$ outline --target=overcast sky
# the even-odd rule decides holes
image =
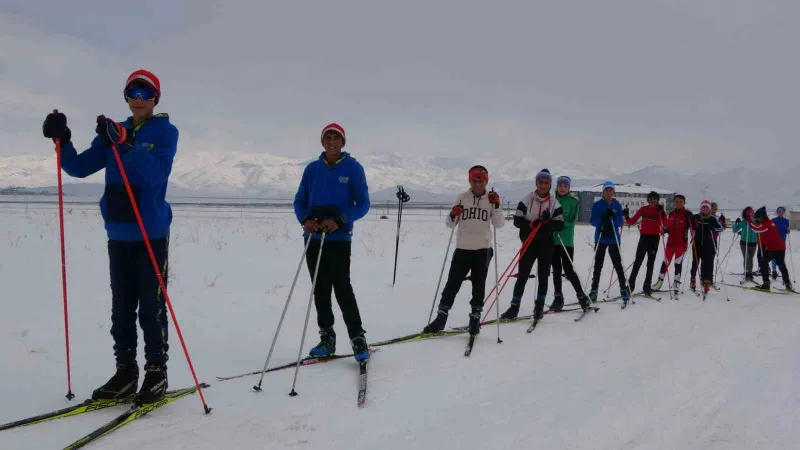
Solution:
[[[800,3],[796,0],[567,0],[477,1],[471,0],[337,1],[139,0],[125,3],[96,0],[0,0],[0,156],[50,153],[53,145],[41,137],[41,121],[55,107],[67,114],[78,147],[88,146],[98,113],[124,120],[128,112],[121,93],[126,76],[135,69],[146,68],[160,77],[164,94],[158,110],[169,113],[181,131],[180,152],[184,155],[197,150],[245,150],[295,156],[319,152],[319,130],[330,121],[340,122],[348,132],[348,150],[355,153],[385,152],[447,156],[540,155],[544,164],[553,159],[614,166],[623,171],[654,164],[697,170],[751,165],[800,166],[800,154],[796,151],[800,69],[798,58]]]

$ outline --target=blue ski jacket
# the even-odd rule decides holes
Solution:
[[[135,133],[135,143],[131,146],[122,145],[118,146],[125,171],[149,239],[158,239],[168,236],[172,218],[171,208],[165,199],[169,177],[176,152],[179,133],[177,128],[171,123],[167,114],[157,114],[134,128],[131,117],[121,124]],[[89,148],[79,154],[71,142],[62,143],[62,169],[72,177],[85,178],[105,168],[105,190],[99,204],[109,239],[121,241],[143,241],[143,237],[113,152],[110,147],[106,147],[97,135]]]
[[[624,221],[623,214],[623,208],[616,198],[613,198],[610,204],[603,199],[596,201],[592,207],[590,217],[590,222],[595,228],[594,241],[600,243],[610,245],[616,245],[618,241],[621,245],[621,238],[619,230],[623,225]],[[613,210],[615,214],[614,218],[607,217],[606,214],[609,209]]]
[[[780,236],[782,240],[787,241],[787,234],[789,233],[790,225],[790,221],[784,217],[776,217],[771,220],[775,225]]]
[[[330,218],[336,221],[339,227],[335,232],[326,235],[326,240],[351,241],[354,222],[364,217],[370,209],[369,191],[364,170],[360,163],[346,152],[342,152],[340,159],[329,165],[323,151],[318,159],[309,163],[304,170],[300,184],[294,200],[294,211],[297,219],[301,224],[311,218],[323,219]],[[320,239],[321,234],[314,234],[311,239]],[[308,238],[308,233],[304,233],[304,237]]]

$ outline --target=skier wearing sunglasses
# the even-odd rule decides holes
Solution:
[[[163,279],[167,280],[168,243],[172,212],[165,198],[169,177],[176,152],[179,133],[166,114],[153,114],[161,96],[160,80],[148,70],[136,70],[128,78],[122,91],[132,115],[120,124],[101,115],[97,117],[94,139],[88,149],[78,154],[72,140],[65,113],[55,112],[47,115],[43,125],[44,137],[61,141],[62,170],[72,177],[83,178],[105,169],[105,190],[99,204],[108,238],[108,249],[112,298],[111,311],[111,332],[117,372],[103,385],[93,392],[93,399],[109,399],[135,396],[140,403],[152,403],[162,398],[167,389],[168,323],[165,299],[149,255],[112,148],[116,146]],[[144,340],[145,375],[138,393],[139,371],[137,360],[137,309]]]

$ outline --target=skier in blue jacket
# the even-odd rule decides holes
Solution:
[[[776,227],[780,237],[786,242],[788,235],[790,231],[790,221],[785,218],[785,207],[781,206],[776,209],[777,216],[772,221]],[[776,280],[778,276],[777,268],[777,264],[775,260],[772,260],[771,264],[772,270],[772,279]]]
[[[621,204],[614,198],[615,186],[612,181],[606,181],[603,185],[602,199],[595,202],[591,210],[590,222],[595,228],[595,256],[593,278],[589,296],[593,303],[597,301],[599,283],[605,256],[607,250],[619,280],[620,292],[624,303],[630,299],[630,295],[621,258],[620,247],[621,242],[620,229],[623,225],[624,210]]]
[[[358,306],[350,278],[351,242],[354,222],[365,216],[370,208],[369,192],[364,170],[358,161],[342,150],[346,142],[345,130],[339,125],[333,122],[324,128],[321,134],[321,140],[324,150],[318,158],[306,166],[294,202],[294,212],[304,231],[304,240],[312,239],[305,257],[312,278],[318,255],[322,252],[314,295],[321,342],[310,351],[310,356],[321,357],[333,355],[336,350],[336,338],[331,298],[331,292],[334,291],[344,319],[356,361],[370,358]],[[323,231],[327,234],[323,243],[320,236]]]
[[[153,114],[161,96],[160,81],[153,73],[138,69],[130,75],[123,91],[132,116],[120,124],[99,115],[95,130],[97,134],[89,148],[79,154],[72,142],[66,116],[62,113],[49,113],[43,124],[43,136],[61,141],[62,169],[71,176],[83,179],[105,168],[105,191],[100,201],[100,209],[107,233],[112,297],[111,326],[116,362],[116,372],[108,382],[94,391],[92,398],[107,399],[127,397],[135,394],[141,403],[151,403],[160,399],[167,389],[168,331],[167,310],[160,285],[151,261],[119,168],[111,147],[116,145],[139,211],[163,278],[167,280],[168,241],[173,212],[165,199],[169,177],[176,152],[179,133],[166,114]],[[137,309],[145,345],[145,376],[138,394],[139,367],[136,360],[137,346]]]

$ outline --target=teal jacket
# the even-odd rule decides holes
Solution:
[[[742,220],[733,225],[732,229],[733,233],[741,232],[741,241],[745,243],[757,243],[758,239],[757,232],[753,231],[746,221]]]
[[[578,218],[579,206],[579,201],[573,197],[571,192],[564,196],[561,196],[556,193],[556,199],[562,207],[564,227],[563,229],[554,233],[554,245],[558,246],[562,244],[567,247],[574,247],[574,238],[575,224]]]

